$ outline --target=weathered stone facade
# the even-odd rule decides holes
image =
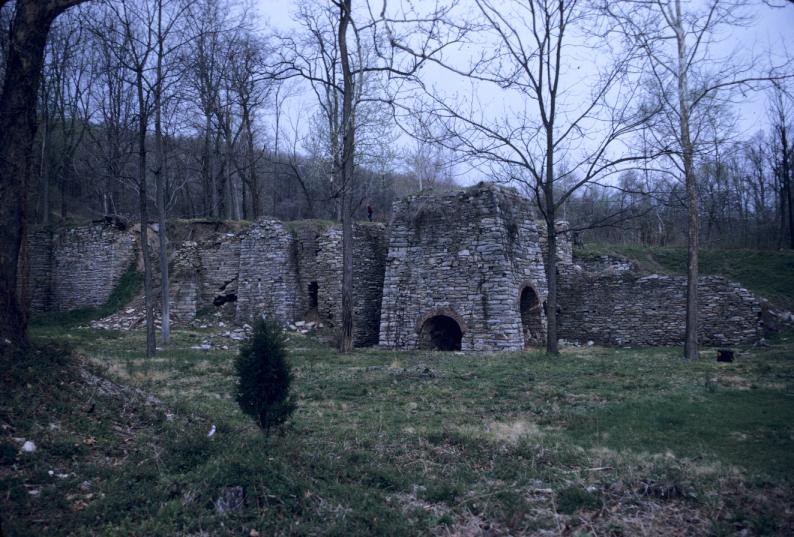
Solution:
[[[45,231],[31,233],[29,240],[29,291],[31,310],[35,312],[50,311],[65,311],[82,308],[99,306],[105,303],[123,275],[136,258],[136,239],[132,231],[119,231],[109,225],[89,225],[60,231],[51,234]]]
[[[379,344],[388,348],[436,348],[448,350],[510,351],[544,343],[546,327],[546,282],[543,250],[545,232],[536,225],[529,201],[510,188],[483,184],[457,191],[440,193],[426,192],[395,202],[391,224],[356,223],[353,235],[354,308],[354,343],[358,346]],[[264,217],[253,224],[182,220],[169,225],[171,313],[175,322],[187,322],[204,312],[222,308],[242,324],[264,313],[286,323],[309,321],[336,329],[341,315],[341,230],[338,225],[319,221],[282,222]],[[629,262],[607,258],[583,260],[572,258],[566,223],[559,224],[559,335],[563,340],[611,345],[679,345],[684,331],[685,277],[645,274]],[[125,231],[103,224],[60,231],[32,233],[29,238],[29,294],[32,311],[65,310],[104,304],[126,269],[137,260],[140,269],[137,225]],[[717,276],[700,279],[701,342],[712,345],[726,345],[755,340],[763,302],[739,285]],[[156,229],[150,226],[153,248],[156,243]],[[156,281],[158,267],[153,259]]]
[[[260,219],[243,236],[240,243],[240,252],[237,307],[237,320],[242,321],[249,320],[262,313],[283,321],[291,321],[300,317],[297,309],[298,301],[297,261],[293,250],[294,244],[293,237],[284,224],[276,220],[268,219]]]
[[[559,282],[559,336],[567,341],[583,343],[589,341],[605,345],[642,346],[675,345],[683,342],[685,329],[686,277],[651,274],[643,275],[626,268],[623,262],[614,267],[607,266],[597,272],[591,272],[576,266],[561,266]],[[729,345],[753,341],[758,337],[758,322],[762,302],[738,284],[716,275],[699,278],[699,340],[705,345]]]
[[[185,241],[180,247],[173,260],[169,276],[172,283],[169,290],[171,318],[177,322],[188,322],[196,317],[199,300],[200,284],[200,278],[197,267],[201,266],[201,253],[197,243],[193,241]]]
[[[318,322],[333,329],[341,318],[341,228],[326,222],[304,221],[285,223],[264,217],[243,230],[235,232],[202,233],[202,242],[184,241],[175,245],[171,268],[171,287],[172,315],[175,321],[189,321],[200,311],[220,307],[234,306],[235,317],[240,323],[249,321],[259,314],[266,314],[286,324],[302,320]],[[387,246],[385,225],[360,222],[354,226],[354,343],[358,346],[377,345],[384,267]]]
[[[387,243],[385,225],[374,223],[360,223],[353,226],[353,337],[355,346],[368,346],[378,344]],[[318,310],[319,320],[332,326],[337,326],[341,318],[342,237],[341,227],[331,227],[320,237],[317,261],[317,284],[319,289]],[[376,323],[370,322],[377,319]]]
[[[573,244],[570,235],[568,222],[564,220],[558,220],[555,225],[555,229],[557,234],[557,260],[559,264],[571,264],[573,256]],[[548,234],[545,221],[539,219],[536,223],[539,235],[541,250],[546,253],[548,247]]]
[[[380,332],[380,345],[391,348],[412,348],[425,343],[431,347],[443,347],[441,339],[434,345],[433,340],[453,330],[456,340],[451,346],[463,350],[520,350],[526,345],[521,310],[521,294],[528,287],[537,298],[526,305],[535,309],[524,316],[536,316],[536,322],[526,322],[543,331],[542,308],[538,307],[546,297],[545,275],[537,230],[528,201],[511,189],[488,185],[479,185],[468,189],[441,194],[425,193],[396,202],[394,206],[384,284]],[[544,334],[534,334],[539,340]]]

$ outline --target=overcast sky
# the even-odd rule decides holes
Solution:
[[[764,50],[780,51],[785,47],[794,55],[794,4],[789,3],[786,7],[776,9],[765,6],[759,6],[755,15],[755,21],[752,27],[737,29],[726,36],[720,44],[719,54],[725,54],[729,51],[740,50],[748,54],[757,53]],[[737,130],[742,138],[746,138],[758,131],[766,128],[767,107],[764,94],[747,94],[745,103],[736,110],[739,115]],[[300,0],[255,0],[263,20],[272,28],[281,32],[297,26],[290,19]],[[453,87],[459,92],[465,92],[466,85],[452,80],[450,76],[431,69],[424,72],[425,82],[439,86],[442,90]],[[487,94],[483,101],[493,103],[495,114],[499,114],[501,97],[498,93],[494,93],[493,98]],[[301,110],[304,114],[308,104],[299,97],[294,100],[293,111]],[[354,0],[354,10],[356,5],[365,5],[364,0]],[[415,4],[421,6],[425,0],[413,0]],[[509,106],[522,106],[516,103],[507,104]],[[398,0],[391,0],[394,5]],[[307,93],[306,100],[311,97]]]

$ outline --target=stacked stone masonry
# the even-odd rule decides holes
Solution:
[[[108,225],[89,225],[60,231],[53,233],[43,231],[30,233],[28,247],[30,264],[28,279],[30,303],[32,312],[63,311],[99,306],[105,303],[123,275],[137,258],[136,235],[130,230],[121,232]]]
[[[653,274],[645,275],[625,269],[622,263],[615,268],[606,268],[599,272],[589,272],[577,266],[560,267],[559,290],[559,335],[565,340],[582,343],[589,341],[604,345],[635,346],[675,345],[683,342],[685,327],[686,277]],[[758,323],[762,305],[760,300],[738,284],[721,277],[709,276],[699,279],[698,295],[699,307],[699,340],[706,345],[730,345],[754,341],[758,336]]]
[[[395,202],[383,291],[380,336],[380,345],[391,348],[417,347],[425,322],[436,316],[449,317],[457,323],[462,333],[461,350],[521,350],[525,344],[520,308],[520,298],[524,287],[530,287],[542,303],[546,296],[546,284],[538,233],[528,201],[512,190],[491,185],[481,185],[464,190],[441,194],[425,193]]]
[[[573,246],[568,222],[564,220],[558,220],[555,225],[557,244],[557,260],[559,264],[571,264],[573,256]],[[539,220],[536,222],[539,236],[541,251],[546,252],[548,248],[548,232],[545,220]]]
[[[395,202],[391,225],[360,223],[354,226],[353,256],[354,296],[354,343],[358,346],[379,344],[388,348],[434,347],[477,351],[513,351],[544,342],[546,325],[546,283],[544,259],[544,226],[536,224],[530,202],[511,189],[483,183],[466,189],[442,193],[425,192]],[[266,218],[253,223],[177,222],[169,226],[171,286],[169,292],[173,321],[186,323],[204,312],[223,308],[243,324],[264,313],[286,323],[310,320],[336,329],[340,320],[342,261],[340,226],[320,221],[281,222]],[[684,277],[643,274],[632,263],[608,258],[581,260],[573,258],[566,223],[558,223],[559,321],[560,338],[573,342],[594,342],[607,345],[678,345],[683,339],[685,288]],[[109,225],[96,225],[55,232],[40,231],[29,234],[29,270],[27,282],[33,312],[65,310],[103,305],[125,271],[135,262],[141,268],[138,227],[121,231]],[[762,301],[737,284],[716,276],[700,279],[701,341],[716,346],[756,340]]]
[[[385,225],[374,223],[360,223],[353,227],[353,337],[355,346],[368,346],[378,344],[387,243]],[[319,252],[317,256],[317,285],[321,291],[318,302],[318,314],[320,322],[332,326],[337,326],[341,318],[342,233],[340,227],[331,227],[321,236],[318,244]],[[377,323],[370,322],[378,319]]]

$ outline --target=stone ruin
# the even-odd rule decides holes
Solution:
[[[448,350],[519,350],[530,344],[541,344],[545,337],[545,318],[541,306],[547,295],[540,239],[529,202],[512,190],[488,185],[442,195],[427,193],[409,197],[395,203],[390,228],[389,252],[386,262],[380,329],[380,345],[391,348],[440,348]]]
[[[441,193],[425,192],[395,202],[390,226],[367,222],[354,225],[354,343],[358,346],[380,345],[386,348],[422,348],[447,350],[514,351],[544,343],[546,327],[545,227],[535,223],[530,202],[512,189],[484,183],[461,190]],[[169,224],[171,321],[184,324],[209,312],[223,311],[240,325],[264,313],[286,324],[335,328],[340,318],[341,290],[341,226],[321,221],[282,222],[267,217],[252,223],[179,221]],[[643,273],[629,263],[608,258],[574,259],[565,223],[559,223],[558,334],[565,342],[628,346],[670,345],[682,343],[684,330],[685,277]],[[66,230],[32,232],[29,237],[29,293],[32,312],[61,311],[102,305],[129,267],[141,268],[139,225],[126,228],[103,223]],[[705,344],[728,345],[757,340],[764,302],[739,285],[724,278],[711,276],[700,279],[701,339]],[[150,226],[152,246],[157,242],[157,227]]]

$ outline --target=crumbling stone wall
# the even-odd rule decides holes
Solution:
[[[353,226],[353,337],[355,346],[368,346],[377,344],[380,330],[381,304],[384,280],[384,272],[387,249],[386,228],[382,223],[358,223]],[[342,238],[341,227],[335,226],[328,229],[319,239],[319,252],[317,258],[317,281],[319,289],[319,297],[318,312],[320,321],[327,325],[338,327],[341,319]]]
[[[571,238],[571,234],[568,230],[570,224],[564,220],[557,220],[555,224],[557,244],[557,258],[558,264],[571,264],[573,259],[573,247]],[[545,254],[548,250],[548,234],[545,221],[543,220],[536,221],[541,249],[544,253],[544,262],[546,258]]]
[[[204,308],[214,304],[221,296],[230,301],[236,300],[238,288],[242,234],[227,232],[210,240],[206,240],[199,244],[199,254],[200,268],[198,272],[198,283],[199,287],[198,300],[198,308]]]
[[[676,345],[683,342],[685,326],[686,278],[682,276],[644,275],[628,270],[591,272],[570,266],[561,268],[559,282],[559,338],[575,342],[593,341],[598,344],[637,346]],[[699,278],[700,341],[706,345],[730,345],[753,341],[758,338],[757,326],[762,302],[738,284],[716,275]]]
[[[303,313],[299,307],[299,281],[297,275],[297,261],[293,236],[283,223],[275,219],[261,218],[241,237],[240,248],[237,306],[237,321],[247,321],[260,314],[265,314],[283,322],[293,321]]]
[[[520,310],[520,296],[524,287],[531,286],[541,302],[546,298],[545,277],[538,233],[528,201],[512,189],[482,183],[468,189],[438,194],[425,192],[394,203],[384,284],[380,331],[380,344],[389,348],[417,347],[423,324],[437,314],[456,320],[462,331],[461,350],[519,350],[525,346]]]
[[[291,222],[287,224],[293,236],[293,255],[296,259],[297,279],[297,290],[296,319],[290,320],[300,320],[304,318],[308,320],[317,320],[317,304],[312,303],[314,299],[319,300],[319,287],[317,283],[320,270],[318,264],[318,258],[321,248],[320,240],[322,236],[332,224],[329,222],[308,220]],[[312,293],[315,288],[313,284],[317,286],[313,300]]]
[[[28,265],[27,296],[30,302],[31,312],[46,312],[54,309],[52,302],[53,237],[51,231],[35,231],[28,234]],[[19,281],[20,287],[23,282],[21,277]]]
[[[195,241],[184,241],[174,253],[169,275],[169,281],[170,287],[169,292],[171,317],[174,322],[189,322],[195,318],[198,310],[201,266],[201,254],[198,245]]]
[[[101,224],[59,230],[51,234],[45,231],[36,232],[29,234],[29,293],[32,312],[53,311],[64,311],[89,307],[98,307],[105,303],[123,275],[135,259],[136,252],[135,239],[131,231],[121,231],[109,225]]]
[[[640,268],[635,262],[620,258],[606,255],[600,255],[583,258],[578,256],[574,258],[574,264],[580,266],[584,271],[588,272],[597,273],[606,271],[615,273],[629,271],[639,272]]]
[[[517,350],[544,340],[546,285],[541,233],[532,217],[530,202],[508,187],[483,184],[465,189],[437,194],[426,192],[395,202],[391,227],[364,222],[354,225],[354,343],[359,346],[379,343],[388,348],[413,348],[421,344],[485,351]],[[337,327],[341,308],[341,228],[335,224],[313,221],[283,223],[266,217],[253,224],[180,221],[170,226],[171,256],[170,298],[173,320],[185,322],[194,318],[202,309],[223,306],[243,322],[265,312],[284,322],[315,320]],[[641,274],[633,264],[607,257],[569,262],[570,241],[562,240],[559,269],[560,337],[570,341],[590,341],[608,345],[657,345],[680,344],[684,329],[685,277]],[[33,311],[64,310],[103,304],[139,251],[137,226],[124,232],[105,224],[67,230],[34,232],[29,235],[29,295]],[[701,341],[714,346],[755,340],[761,302],[738,284],[714,276],[700,279]],[[156,252],[156,235],[152,233],[152,249]],[[157,281],[158,263],[152,258]]]

